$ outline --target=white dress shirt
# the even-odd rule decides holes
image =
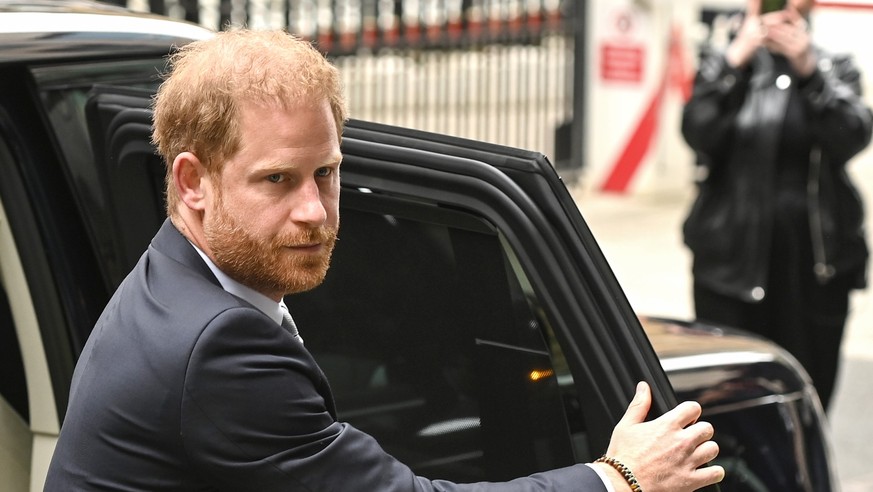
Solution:
[[[238,282],[220,270],[204,252],[191,242],[192,245],[216,277],[224,290],[250,303],[280,325],[282,325],[284,301],[277,302],[263,294]]]

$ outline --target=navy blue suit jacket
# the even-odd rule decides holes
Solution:
[[[550,490],[605,491],[601,481],[589,467],[578,465],[535,475],[502,484],[455,484],[422,478],[382,450],[373,438],[337,420],[332,397],[325,377],[307,350],[280,326],[250,304],[224,291],[198,253],[169,221],[165,222],[147,251],[111,299],[97,323],[76,366],[68,409],[47,478],[46,491],[101,490],[184,491],[217,490],[262,491],[541,491]]]

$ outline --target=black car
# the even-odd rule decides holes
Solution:
[[[340,239],[324,286],[287,299],[309,347],[331,380],[341,418],[376,437],[385,448],[422,475],[459,481],[501,480],[596,458],[603,450],[639,379],[652,384],[657,415],[685,399],[700,401],[722,449],[719,461],[728,471],[723,491],[828,491],[835,488],[820,404],[806,374],[788,354],[767,342],[735,330],[670,320],[641,318],[631,308],[563,182],[547,159],[539,153],[353,120],[344,131]],[[84,2],[29,4],[0,1],[0,462],[5,490],[40,490],[64,414],[74,363],[104,303],[142,253],[163,218],[163,165],[150,144],[150,100],[172,47],[212,34],[194,25]]]

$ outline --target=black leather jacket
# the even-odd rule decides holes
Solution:
[[[703,52],[691,99],[684,108],[682,130],[685,140],[697,154],[700,174],[699,194],[683,227],[685,242],[694,255],[693,272],[697,282],[718,292],[749,301],[761,301],[765,292],[773,229],[775,164],[779,136],[788,101],[788,91],[777,88],[773,56],[761,48],[746,70],[737,70],[727,64],[723,53],[712,51]],[[868,253],[863,226],[863,210],[860,198],[845,171],[845,163],[870,143],[873,115],[861,98],[860,74],[848,57],[838,57],[818,50],[818,70],[798,87],[810,116],[808,123],[813,137],[807,195],[816,277],[824,283],[838,276],[849,275],[852,287],[859,288],[866,286],[866,264]]]

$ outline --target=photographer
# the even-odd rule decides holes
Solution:
[[[850,290],[865,287],[868,251],[864,235],[862,204],[845,171],[847,161],[863,149],[871,139],[871,112],[861,99],[860,73],[848,57],[829,54],[813,44],[809,21],[814,0],[783,0],[782,4],[765,0],[749,0],[742,23],[725,51],[703,50],[692,96],[683,110],[682,134],[697,155],[701,178],[699,195],[684,225],[685,242],[693,253],[694,301],[698,319],[747,329],[771,339],[791,352],[809,372],[826,409],[831,399],[839,365],[840,345],[848,312]]]

